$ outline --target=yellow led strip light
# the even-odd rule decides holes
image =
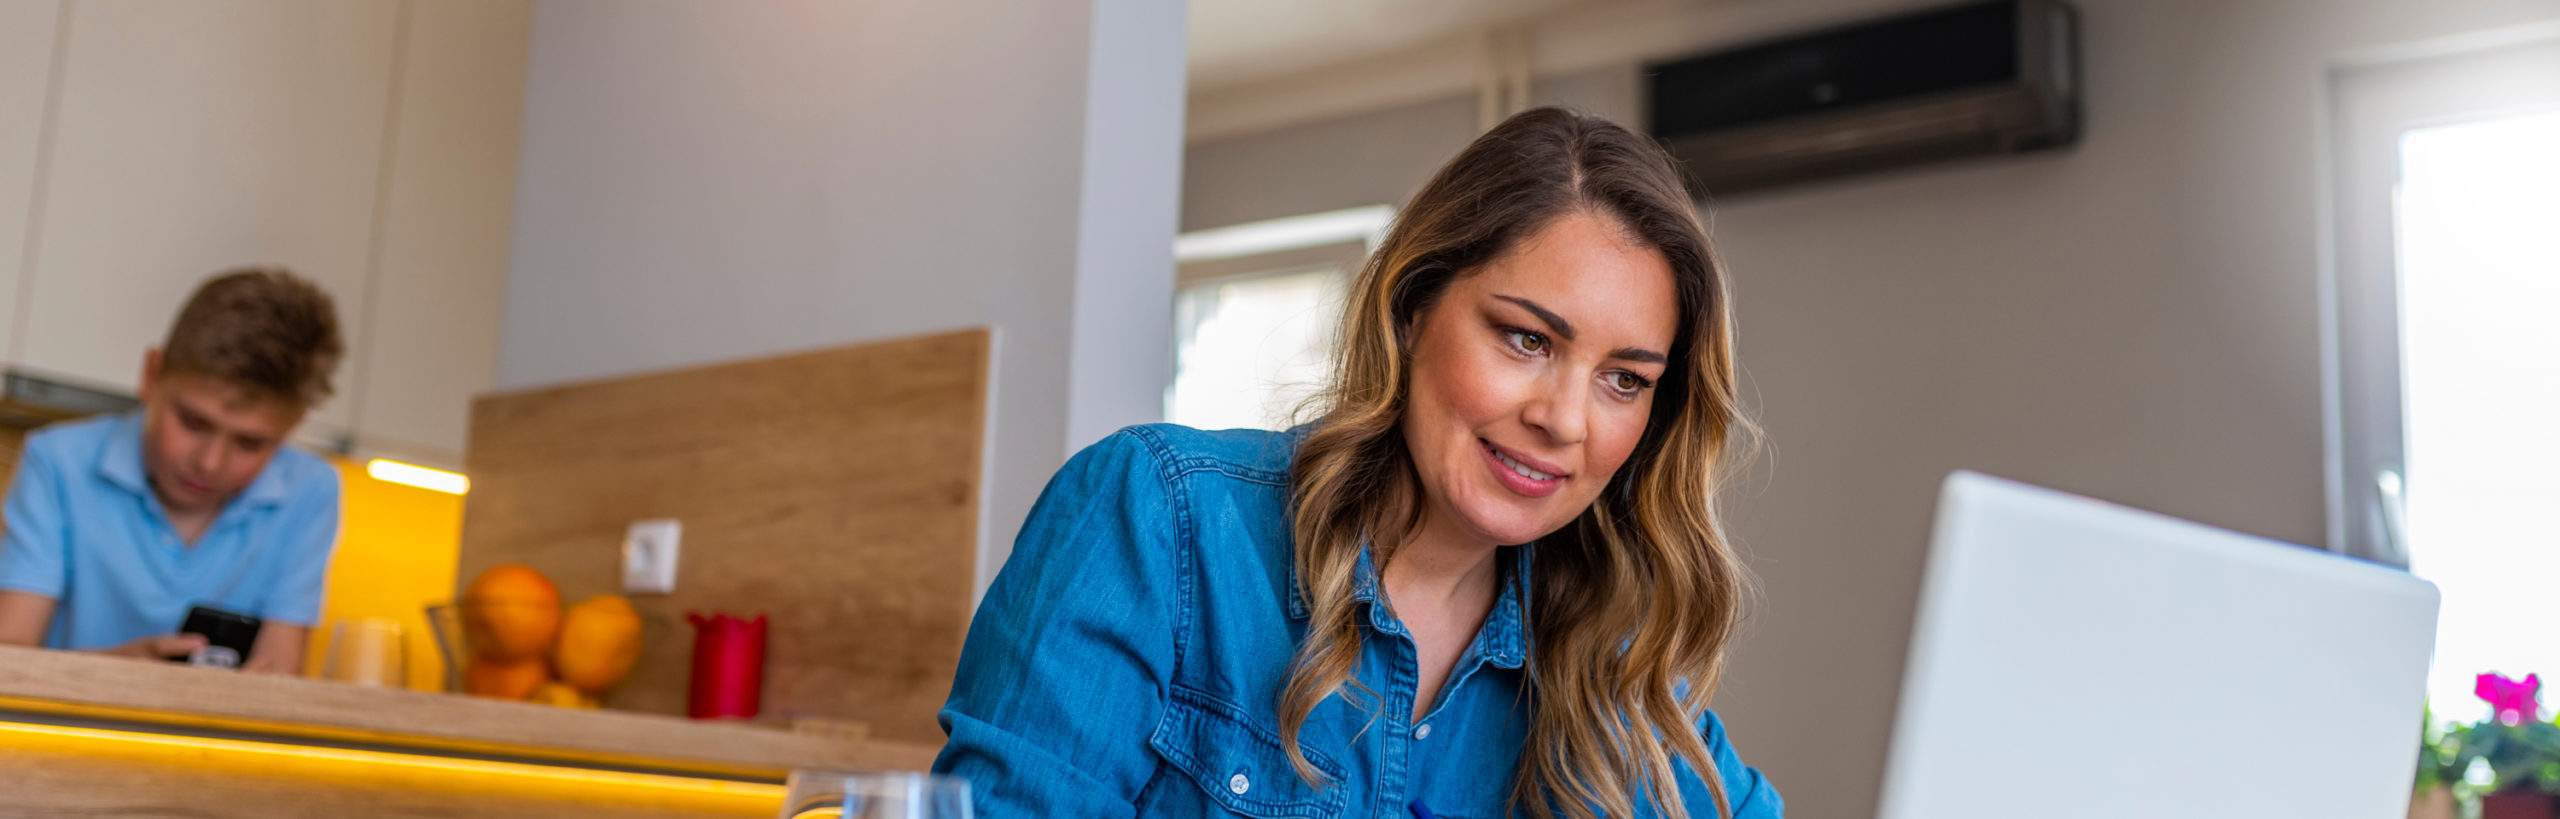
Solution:
[[[194,769],[210,775],[302,780],[345,786],[392,787],[566,803],[629,803],[736,816],[770,816],[779,811],[787,790],[780,785],[315,746],[237,739],[185,736],[99,728],[0,722],[0,744],[14,752],[112,760],[118,764]]]

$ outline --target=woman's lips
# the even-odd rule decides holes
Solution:
[[[1541,468],[1544,462],[1535,462],[1500,449],[1487,441],[1478,439],[1485,462],[1500,484],[1514,493],[1531,498],[1541,498],[1554,493],[1568,475]],[[1514,469],[1511,463],[1505,463],[1506,457],[1532,470],[1549,475],[1546,479],[1533,478]]]

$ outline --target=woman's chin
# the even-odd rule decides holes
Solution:
[[[1514,545],[1530,543],[1563,527],[1569,520],[1548,521],[1536,511],[1509,504],[1477,504],[1462,515],[1468,526],[1481,539],[1497,545]]]

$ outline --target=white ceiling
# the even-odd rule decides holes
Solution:
[[[1235,85],[1458,36],[1487,27],[1544,15],[1587,0],[1191,0],[1188,13],[1189,83],[1194,90]]]

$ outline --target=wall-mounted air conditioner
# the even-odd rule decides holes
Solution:
[[[1710,195],[1970,156],[2018,152],[2070,145],[2079,133],[2077,18],[2074,8],[2058,0],[2003,0],[1927,10],[1647,66],[1650,130],[1672,148]]]

